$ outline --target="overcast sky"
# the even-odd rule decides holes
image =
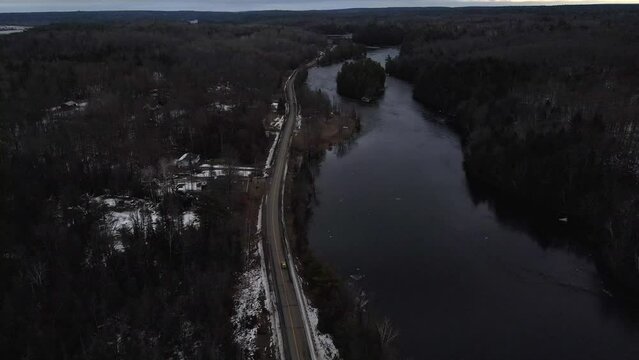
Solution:
[[[476,5],[571,4],[598,3],[639,3],[639,0],[568,0],[562,1],[552,0],[404,0],[250,0],[112,0],[0,0],[0,12],[51,11],[96,10],[188,10],[211,11],[238,11],[276,9],[293,10],[324,9],[333,9],[363,7],[427,6],[461,6]]]

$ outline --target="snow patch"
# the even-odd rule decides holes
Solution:
[[[104,200],[103,198],[103,203],[109,207],[115,207],[117,204],[117,200],[112,198],[105,198]]]
[[[274,358],[281,359],[284,352],[283,339],[281,332],[277,307],[274,301],[275,295],[270,287],[261,234],[263,213],[263,201],[259,208],[256,226],[257,245],[247,264],[246,269],[239,279],[238,289],[234,297],[234,314],[231,319],[233,326],[234,340],[243,350],[246,359],[254,359],[257,351],[256,337],[259,324],[259,318],[264,312],[268,313],[271,337],[270,342],[275,352]]]
[[[137,225],[141,225],[144,229],[149,225],[153,227],[159,222],[160,218],[159,214],[155,208],[155,205],[150,202],[140,199],[125,197],[104,197],[100,196],[92,199],[93,201],[103,205],[108,208],[104,218],[104,224],[109,232],[114,235],[119,235],[120,231],[131,231]],[[121,252],[125,249],[120,242],[120,245],[113,243],[114,249]]]
[[[199,222],[199,218],[195,212],[193,211],[187,211],[182,214],[182,222],[183,226],[188,227],[188,226],[199,227],[200,223]]]
[[[258,217],[256,225],[256,234],[260,235],[261,233],[262,226],[263,208],[263,200],[260,204],[260,206],[258,212]],[[263,259],[262,253],[260,253],[260,257],[262,257]],[[259,243],[261,244],[261,240]]]
[[[274,153],[275,155],[275,150],[279,141],[280,136],[280,132],[285,120],[285,116],[278,116],[269,124],[269,128],[273,130],[272,133],[274,133],[275,137],[271,145],[267,158],[265,162],[264,169],[267,170],[271,168],[273,161]],[[265,170],[264,177],[269,176]]]
[[[298,114],[296,117],[295,130],[298,131],[301,129],[302,123],[302,116]]]
[[[269,148],[269,153],[264,166],[265,170],[270,169],[272,164],[275,151],[277,144],[279,141],[280,134],[281,133],[277,132],[270,149]],[[264,177],[268,176],[267,175],[266,170],[265,172]]]
[[[306,302],[306,308],[307,316],[310,322],[313,340],[315,344],[315,348],[319,359],[328,360],[335,360],[339,359],[339,352],[335,345],[331,336],[327,334],[320,333],[318,329],[318,310]]]
[[[107,197],[99,196],[92,199],[92,201],[107,207],[103,220],[104,230],[113,236],[118,237],[122,231],[132,231],[136,226],[140,226],[145,231],[150,227],[155,229],[161,220],[160,214],[155,204],[149,201],[137,198],[123,197]],[[181,213],[181,219],[183,226],[188,227],[188,226],[199,227],[200,223],[199,218],[193,210],[189,210]],[[124,252],[126,249],[121,240],[117,239],[112,243],[112,248],[118,252]]]
[[[257,168],[252,167],[240,166],[214,165],[204,164],[199,167],[202,169],[205,169],[200,172],[195,174],[194,176],[200,178],[215,178],[227,176],[229,173],[236,176],[243,177],[249,177],[253,176],[262,170]]]
[[[121,240],[115,240],[112,245],[112,248],[116,251],[120,253],[124,253],[125,252],[125,248],[124,245]]]
[[[234,304],[235,312],[231,319],[233,325],[234,340],[243,350],[246,359],[253,359],[257,350],[257,345],[256,341],[259,324],[259,316],[265,308],[264,301],[265,297],[263,273],[261,268],[255,261],[251,261],[251,263],[247,270],[240,276],[238,289],[234,297]]]
[[[214,105],[217,110],[224,112],[228,112],[233,110],[236,106],[231,104],[225,104],[218,102],[217,101]]]
[[[0,25],[0,35],[6,35],[23,32],[29,29],[30,29],[30,27],[20,26],[4,25]]]
[[[285,117],[283,116],[278,116],[270,123],[269,127],[274,130],[280,131],[283,125]]]

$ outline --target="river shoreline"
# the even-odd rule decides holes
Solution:
[[[345,152],[360,134],[361,124],[357,114],[346,109],[331,108],[327,98],[324,104],[316,98],[317,94],[310,96],[305,84],[299,84],[299,97],[303,114],[299,127],[292,142],[291,152],[285,198],[287,231],[294,252],[300,263],[300,273],[305,282],[305,292],[312,305],[318,309],[318,331],[331,335],[340,353],[340,358],[371,359],[397,359],[397,352],[391,341],[382,341],[378,332],[378,324],[383,321],[365,306],[367,299],[358,287],[342,278],[331,266],[317,257],[309,246],[307,230],[317,198],[314,179],[327,152],[334,151]],[[327,106],[324,111],[318,110]]]

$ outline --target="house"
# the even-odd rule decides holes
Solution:
[[[176,191],[181,192],[192,192],[205,190],[207,186],[207,182],[205,181],[184,181],[182,182],[178,182],[176,185]]]
[[[175,165],[180,168],[187,168],[192,166],[196,166],[200,161],[200,155],[189,153],[184,153],[181,157],[175,160]]]
[[[199,21],[198,19],[193,19],[195,20],[189,20],[188,23],[192,25],[196,25],[200,22]]]

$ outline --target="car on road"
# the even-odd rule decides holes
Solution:
[[[281,264],[281,268],[283,269],[287,269],[287,263],[284,261],[282,261]]]

